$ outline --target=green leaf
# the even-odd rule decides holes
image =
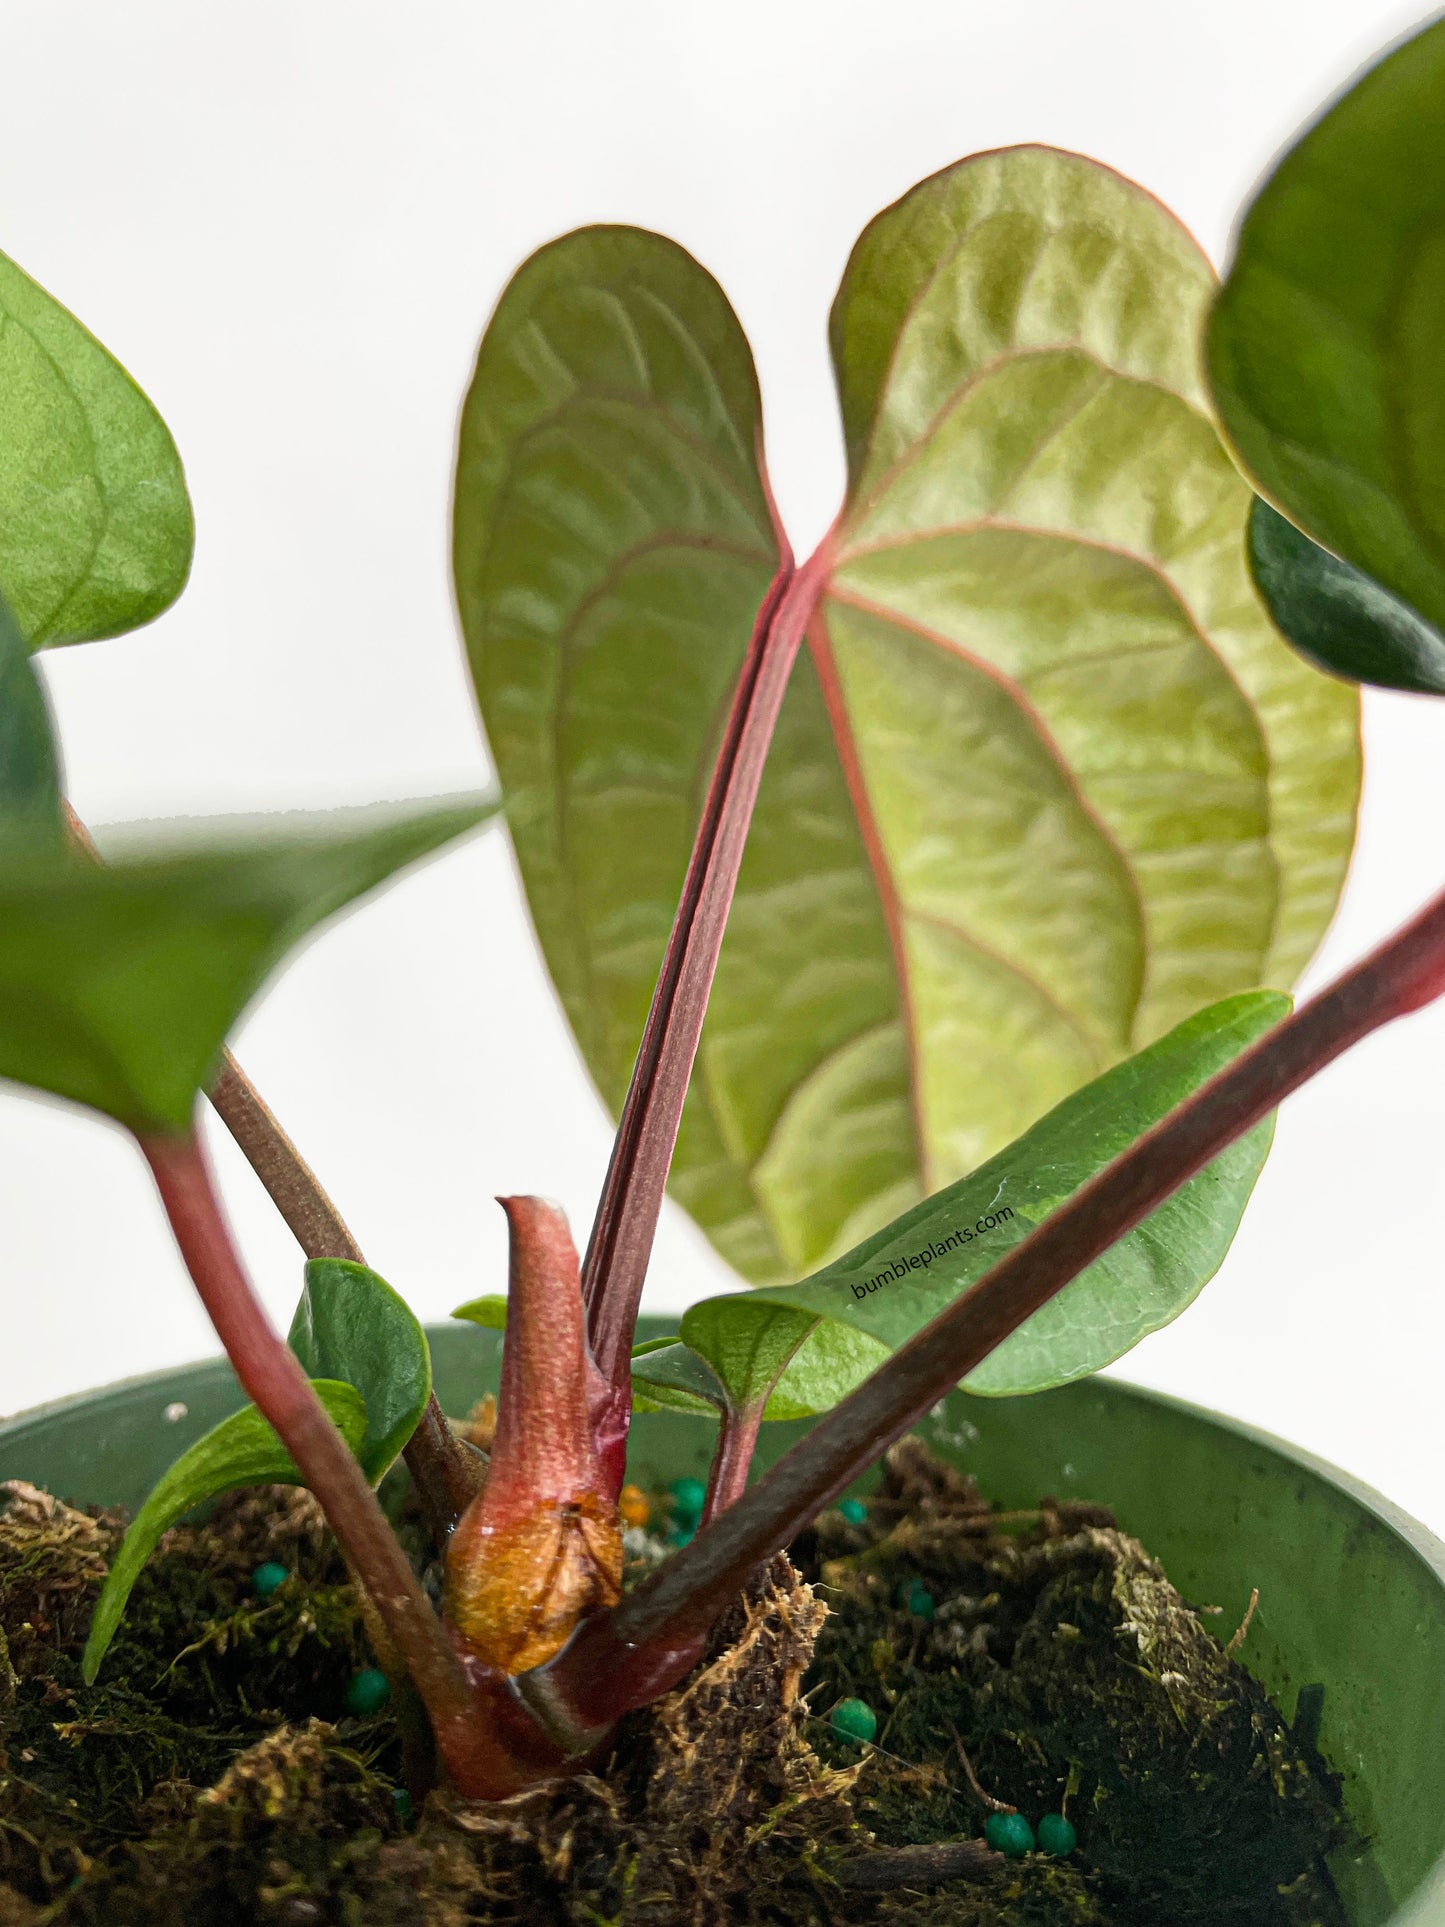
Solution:
[[[1279,629],[1299,651],[1322,668],[1356,682],[1423,693],[1445,694],[1445,639],[1405,604],[1361,571],[1313,542],[1261,498],[1255,500],[1249,523],[1249,559],[1252,576]]]
[[[485,1329],[505,1331],[508,1300],[506,1294],[481,1296],[462,1305],[450,1314],[454,1318],[473,1323]]]
[[[5,256],[0,254],[0,584],[32,648],[114,635],[150,621],[174,600],[187,580],[193,544],[192,516],[179,457],[165,424],[127,373],[75,318]]]
[[[101,866],[52,860],[0,862],[0,1076],[97,1108],[139,1133],[186,1131],[197,1092],[209,1084],[227,1034],[268,977],[315,926],[404,867],[486,819],[497,807],[491,799],[462,799],[405,812],[346,811],[285,820],[263,832],[207,825],[210,838],[229,834],[229,843]]]
[[[773,1283],[814,1270],[1009,1144],[1066,1095],[1221,996],[1295,979],[1330,919],[1352,844],[1359,769],[1357,695],[1298,660],[1276,635],[1244,565],[1249,492],[1217,437],[1195,364],[1213,277],[1188,235],[1152,198],[1096,164],[1038,148],[967,160],[918,188],[872,223],[855,249],[832,318],[851,477],[824,602],[788,692],[762,785],[673,1165],[672,1191],[745,1277]],[[521,271],[486,334],[464,420],[457,491],[457,582],[478,687],[537,930],[573,1027],[604,1098],[619,1108],[682,879],[726,697],[775,555],[751,458],[757,407],[746,347],[714,284],[665,241],[599,229],[557,243]]]
[[[6,603],[0,596],[0,861],[8,853],[57,853],[64,848],[66,835],[60,799],[58,760],[45,695],[31,665],[20,632]]]
[[[368,1426],[357,1455],[371,1484],[377,1484],[415,1432],[432,1390],[431,1354],[422,1326],[396,1291],[364,1265],[332,1258],[308,1261],[303,1292],[287,1341],[309,1376],[348,1383],[363,1396]]]
[[[787,1367],[816,1327],[816,1316],[784,1305],[761,1305],[758,1314],[740,1322],[729,1315],[727,1299],[704,1301],[685,1314],[680,1327],[687,1347],[696,1355],[703,1369],[715,1371],[733,1405],[741,1410],[767,1404]]]
[[[86,1684],[93,1682],[121,1621],[135,1581],[164,1533],[191,1509],[230,1490],[257,1484],[303,1484],[301,1475],[277,1435],[255,1406],[248,1406],[211,1430],[177,1460],[161,1478],[135,1517],[111,1566],[93,1615],[81,1666]],[[314,1380],[314,1390],[353,1452],[358,1453],[367,1427],[364,1399],[350,1384]]]
[[[1071,1095],[1019,1139],[969,1176],[922,1202],[850,1253],[803,1282],[708,1300],[683,1316],[682,1337],[721,1372],[782,1306],[822,1321],[809,1340],[815,1379],[778,1392],[807,1397],[808,1410],[834,1403],[1048,1217],[1052,1211],[1286,1014],[1290,1001],[1278,993],[1258,990],[1223,1000]],[[1038,1391],[1097,1371],[1184,1310],[1222,1263],[1268,1149],[1272,1120],[1247,1133],[1024,1324],[965,1381],[969,1391],[998,1396]],[[780,1400],[776,1416],[798,1416]]]
[[[1209,324],[1207,353],[1214,398],[1247,472],[1297,526],[1389,590],[1436,630],[1445,630],[1445,180],[1445,22],[1437,21],[1380,60],[1286,151],[1259,188],[1240,226],[1232,265]]]
[[[728,1408],[728,1390],[709,1364],[686,1345],[673,1340],[647,1341],[632,1350],[631,1364],[634,1410],[669,1410],[695,1415],[715,1416]]]

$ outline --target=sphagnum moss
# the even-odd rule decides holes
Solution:
[[[647,1927],[744,1921],[791,1927],[878,1922],[900,1927],[1217,1927],[1294,1927],[1333,1920],[1317,1860],[1339,1832],[1335,1786],[1145,1554],[1096,1507],[1043,1505],[1018,1531],[997,1527],[971,1486],[910,1441],[891,1455],[883,1492],[860,1519],[824,1514],[809,1558],[818,1593],[778,1560],[728,1618],[700,1669],[652,1709],[633,1717],[593,1772],[498,1809],[434,1793],[411,1820],[399,1799],[402,1751],[392,1719],[347,1720],[345,1686],[367,1656],[346,1573],[313,1504],[297,1492],[268,1488],[226,1502],[207,1526],[174,1531],[144,1582],[100,1682],[82,1686],[77,1661],[88,1611],[121,1526],[15,1487],[0,1508],[0,1620],[15,1656],[15,1690],[0,1710],[0,1927],[257,1927],[450,1927],[482,1921]],[[1066,1806],[1079,1843],[1068,1858],[984,1856],[961,1877],[861,1886],[850,1876],[902,1846],[980,1838],[986,1814],[969,1777],[998,1802],[1016,1805],[1031,1823]],[[843,1697],[862,1701],[877,1717],[877,1746],[832,1732],[827,1714]],[[265,1559],[286,1565],[292,1581],[262,1600],[250,1580]],[[924,1584],[937,1602],[931,1621],[909,1610],[906,1595]]]

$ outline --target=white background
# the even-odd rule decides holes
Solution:
[[[774,479],[797,547],[821,532],[840,492],[841,459],[823,338],[827,305],[857,229],[918,178],[973,150],[1034,139],[1093,153],[1156,191],[1222,259],[1236,208],[1275,147],[1354,67],[1418,16],[1380,0],[889,0],[731,0],[725,9],[672,0],[309,0],[0,1],[0,246],[72,308],[135,373],[169,421],[186,461],[199,526],[194,575],[181,604],[142,634],[49,658],[75,804],[95,825],[152,815],[364,801],[475,785],[489,773],[456,636],[447,572],[448,490],[455,417],[483,322],[512,268],[539,242],[586,221],[630,221],[672,233],[719,275],[756,346]],[[584,1234],[609,1136],[538,962],[503,838],[493,834],[406,881],[308,949],[246,1025],[237,1052],[332,1189],[374,1263],[429,1317],[505,1278],[498,1191],[537,1190],[562,1198]],[[1440,1211],[1445,1006],[1382,1033],[1284,1107],[1275,1151],[1227,1265],[1194,1310],[1127,1360],[1130,1376],[1252,1419],[1344,1464],[1444,1531]],[[134,1150],[105,1124],[4,1091],[0,1109],[0,1411],[214,1350]],[[1445,710],[1422,700],[1367,697],[1368,787],[1355,874],[1312,984],[1379,938],[1445,878]],[[297,1253],[239,1158],[217,1145],[230,1206],[269,1305],[287,1318],[300,1283]],[[670,1207],[648,1287],[651,1306],[678,1307],[728,1280],[700,1236]]]

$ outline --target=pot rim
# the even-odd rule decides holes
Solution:
[[[1103,1381],[1126,1401],[1172,1411],[1216,1425],[1259,1445],[1343,1492],[1403,1540],[1445,1586],[1445,1542],[1376,1488],[1320,1456],[1268,1430],[1228,1413],[1108,1375]],[[219,1355],[112,1381],[0,1417],[0,1439],[21,1426],[80,1413],[95,1397],[120,1391],[141,1392],[150,1387],[160,1391],[168,1382],[204,1373],[221,1377],[233,1374],[225,1356]],[[449,1322],[425,1325],[428,1337],[455,1329]],[[671,1323],[664,1316],[646,1322]]]

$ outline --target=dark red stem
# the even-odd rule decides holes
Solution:
[[[320,1505],[379,1614],[428,1711],[443,1759],[459,1790],[474,1797],[501,1784],[510,1790],[519,1782],[510,1754],[501,1748],[492,1724],[478,1715],[473,1693],[448,1637],[390,1527],[360,1467],[314,1393],[298,1361],[271,1326],[234,1249],[198,1139],[149,1137],[140,1140],[180,1249],[204,1305],[245,1391],[276,1430]]]
[[[832,561],[832,544],[826,541],[803,569],[794,573],[788,552],[761,608],[740,676],[621,1118],[582,1274],[591,1352],[611,1394],[598,1439],[616,1491],[621,1487],[630,1414],[629,1360],[638,1307],[696,1051],[762,771],[794,659]]]
[[[230,1052],[224,1051],[220,1071],[209,1093],[210,1101],[308,1259],[333,1258],[364,1264],[362,1250],[323,1186],[267,1104]],[[475,1493],[481,1481],[472,1460],[452,1434],[434,1394],[414,1435],[405,1448],[405,1458],[437,1545],[444,1546],[454,1524]],[[67,801],[65,815],[72,840],[93,862],[103,861],[87,828]]]
[[[742,1407],[726,1406],[722,1411],[717,1442],[710,1472],[702,1519],[704,1526],[734,1503],[744,1493],[766,1403],[764,1399]]]
[[[577,1753],[627,1711],[659,1696],[692,1665],[711,1626],[760,1563],[786,1546],[801,1528],[1033,1313],[1224,1149],[1331,1061],[1376,1028],[1433,1000],[1445,987],[1445,897],[1443,892],[1419,916],[1224,1070],[1066,1202],[974,1286],[894,1354],[870,1379],[824,1417],[752,1488],[605,1615],[588,1620],[556,1660],[518,1684],[562,1745]]]

